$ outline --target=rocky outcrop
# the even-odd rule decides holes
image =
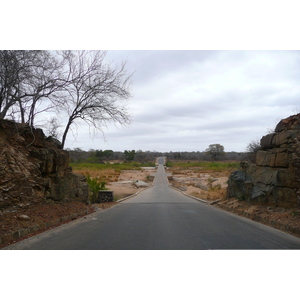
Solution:
[[[229,178],[228,183],[227,198],[235,197],[253,203],[265,203],[279,205],[285,207],[300,207],[300,113],[280,121],[276,127],[275,132],[262,137],[260,143],[262,149],[257,152],[256,159],[256,163],[242,162],[241,169],[232,173]]]
[[[88,201],[88,190],[87,183],[82,181],[82,178],[74,174],[69,166],[69,157],[68,152],[61,149],[61,144],[56,140],[52,138],[46,138],[42,130],[33,128],[25,124],[18,124],[14,122],[5,120],[0,120],[0,210],[5,211],[35,204],[49,202],[49,200],[60,201],[74,201],[72,200],[84,201]]]

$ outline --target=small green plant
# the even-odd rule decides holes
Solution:
[[[97,199],[98,195],[98,192],[101,190],[107,190],[106,186],[106,182],[102,181],[100,181],[98,180],[100,179],[91,177],[89,174],[86,174],[86,179],[88,184],[89,190],[89,198],[91,203],[95,203]]]

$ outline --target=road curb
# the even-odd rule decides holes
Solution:
[[[208,204],[209,203],[205,200],[198,198],[194,196],[189,195],[183,191],[173,186],[169,183],[169,187],[170,187],[182,193],[186,196],[193,199],[198,201],[201,202]]]
[[[137,195],[141,192],[149,188],[148,186],[147,188],[145,188],[136,192],[136,193],[121,199],[114,202],[121,202],[133,197]]]

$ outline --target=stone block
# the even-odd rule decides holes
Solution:
[[[297,186],[296,180],[295,177],[295,171],[293,168],[290,168],[286,169],[281,169],[277,171],[276,185],[280,187],[285,187],[296,188]]]
[[[260,141],[260,144],[263,149],[271,148],[274,147],[275,143],[274,142],[274,138],[276,135],[277,134],[273,133],[262,137]]]
[[[298,114],[289,117],[285,119],[282,119],[277,125],[275,129],[275,132],[278,132],[291,129],[295,129],[299,130],[300,128],[299,126],[300,122],[300,114]]]
[[[272,167],[275,166],[275,161],[276,155],[274,153],[267,151],[265,151],[261,150],[257,152],[256,159],[256,164],[260,166],[268,166]]]
[[[274,187],[272,190],[272,194],[276,202],[276,204],[281,205],[285,207],[297,207],[297,199],[295,189],[290,188],[286,187]]]
[[[266,185],[276,185],[277,177],[277,169],[272,168],[272,167],[255,166],[251,168],[251,174],[250,172],[248,173],[251,178],[254,182],[257,182],[262,183]]]
[[[30,232],[31,231],[27,228],[22,228],[24,229],[19,229],[19,237],[22,237],[28,235]]]
[[[274,166],[279,167],[288,167],[289,165],[289,157],[288,153],[277,153],[276,156]]]
[[[274,142],[276,146],[280,146],[280,145],[289,143],[289,140],[297,136],[297,132],[293,130],[286,130],[288,131],[284,131],[277,133],[274,139]]]
[[[246,191],[252,189],[253,187],[253,182],[248,180],[246,181],[244,182],[246,183],[244,183]]]
[[[36,128],[33,133],[34,135],[33,145],[39,147],[44,147],[45,145],[45,136],[42,129],[38,128]]]
[[[266,202],[266,198],[265,193],[261,188],[260,186],[256,185],[255,184],[251,192],[251,201],[254,202]]]
[[[59,201],[63,199],[64,195],[63,191],[64,187],[63,186],[59,184],[53,184],[55,183],[51,184],[50,191],[50,198],[56,201]]]
[[[279,146],[283,144],[287,144],[288,134],[286,131],[282,131],[282,132],[277,133],[274,140],[276,145]]]
[[[235,171],[229,176],[228,183],[227,196],[228,198],[235,197],[240,199],[244,199],[246,198],[245,194],[246,194],[245,182],[247,179],[246,174],[242,171],[237,170],[239,171]]]

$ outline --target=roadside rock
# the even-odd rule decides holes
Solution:
[[[202,184],[198,183],[197,183],[195,184],[194,185],[194,186],[199,188],[203,190],[208,190],[208,187]]]
[[[6,120],[0,120],[0,210],[4,211],[8,211],[13,207],[17,209],[25,206],[23,205],[46,203],[50,200],[55,201],[87,201],[88,197],[88,186],[81,176],[75,175],[69,167],[69,152],[62,150],[57,140],[46,138],[41,129],[32,128],[26,124],[21,124]]]
[[[22,220],[30,220],[30,217],[26,215],[21,215],[17,217],[19,218],[17,219]]]
[[[139,188],[140,187],[147,187],[150,185],[147,183],[142,181],[136,180],[138,181],[134,181],[134,185]]]
[[[227,198],[235,197],[242,200],[246,200],[250,203],[267,203],[275,205],[279,205],[285,207],[300,207],[300,114],[290,117],[279,122],[276,127],[275,132],[262,137],[260,143],[262,149],[257,152],[256,159],[256,163],[241,162],[241,170],[235,171],[230,175],[228,182]]]

